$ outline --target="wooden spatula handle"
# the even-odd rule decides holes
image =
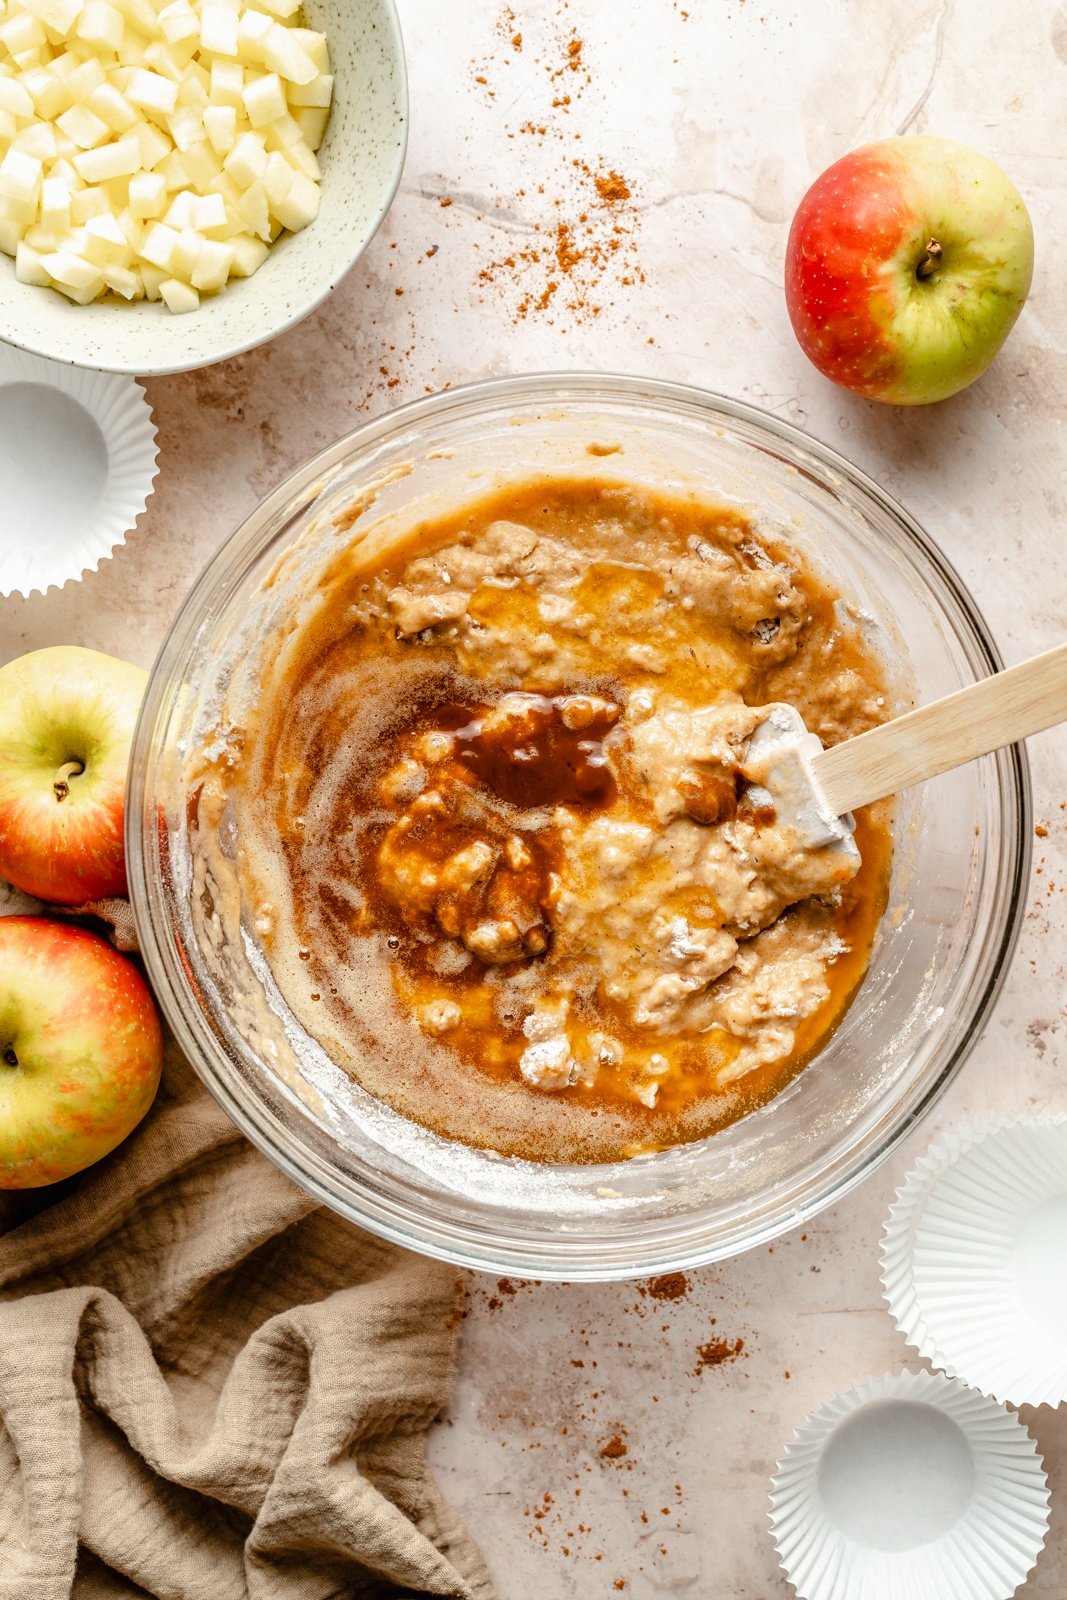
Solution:
[[[930,778],[1067,719],[1067,643],[820,753],[813,763],[814,772],[832,809],[839,815]]]

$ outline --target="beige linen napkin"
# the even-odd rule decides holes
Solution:
[[[422,1436],[449,1393],[456,1283],[452,1271],[376,1240],[317,1206],[244,1141],[181,1059],[171,1056],[154,1112],[124,1146],[35,1216],[25,1214],[45,1196],[4,1196],[0,1243],[0,1597],[4,1600],[115,1600],[148,1594],[161,1600],[366,1600],[427,1595],[492,1600],[492,1589],[477,1549],[426,1473]]]

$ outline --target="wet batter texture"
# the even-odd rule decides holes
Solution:
[[[396,1110],[458,1141],[545,1161],[602,1161],[707,1135],[771,1099],[826,1042],[862,980],[886,896],[890,851],[888,808],[869,808],[857,817],[858,872],[835,851],[805,849],[782,819],[750,805],[741,769],[747,740],[767,703],[788,700],[828,745],[868,728],[889,714],[882,668],[847,605],[801,561],[780,530],[766,530],[737,509],[606,480],[532,481],[415,529],[374,562],[356,542],[322,574],[315,602],[266,655],[257,722],[207,777],[203,802],[235,823],[244,913],[293,1012],[336,1061]]]

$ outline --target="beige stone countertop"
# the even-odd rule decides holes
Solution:
[[[220,366],[147,384],[162,442],[161,480],[140,527],[97,573],[42,598],[0,601],[0,660],[46,643],[80,642],[148,664],[197,571],[256,501],[306,457],[372,415],[425,392],[492,374],[550,368],[614,368],[696,383],[761,405],[850,455],[914,513],[970,584],[1009,662],[1061,640],[1067,592],[1067,11],[1047,0],[1000,5],[937,0],[553,0],[400,0],[411,74],[412,142],[400,194],[371,249],[325,306],[272,345]],[[1023,939],[1003,996],[973,1057],[927,1123],[847,1202],[769,1248],[666,1284],[544,1287],[471,1279],[453,1406],[431,1442],[435,1470],[482,1543],[504,1600],[684,1594],[718,1600],[780,1600],[791,1592],[777,1567],[766,1524],[768,1474],[797,1423],[834,1390],[913,1362],[881,1302],[877,1258],[879,1227],[897,1182],[936,1132],[975,1112],[1067,1103],[1064,959],[1067,952],[1067,740],[1056,730],[1031,742],[1038,838]],[[986,379],[941,407],[897,411],[856,400],[823,380],[804,360],[786,321],[780,269],[791,210],[814,175],[851,146],[899,131],[934,132],[972,142],[1003,165],[1028,199],[1038,240],[1034,292],[1008,345]],[[1023,1412],[1045,1455],[1055,1495],[1051,1535],[1024,1600],[1062,1600],[1067,1591],[1067,1413]]]

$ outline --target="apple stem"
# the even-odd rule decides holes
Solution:
[[[69,780],[82,774],[85,770],[84,764],[76,759],[65,763],[57,770],[53,785],[54,792],[57,802],[63,801],[69,794]]]
[[[921,280],[928,278],[940,268],[942,257],[942,247],[936,238],[931,238],[926,244],[924,253],[916,267],[916,277]]]

